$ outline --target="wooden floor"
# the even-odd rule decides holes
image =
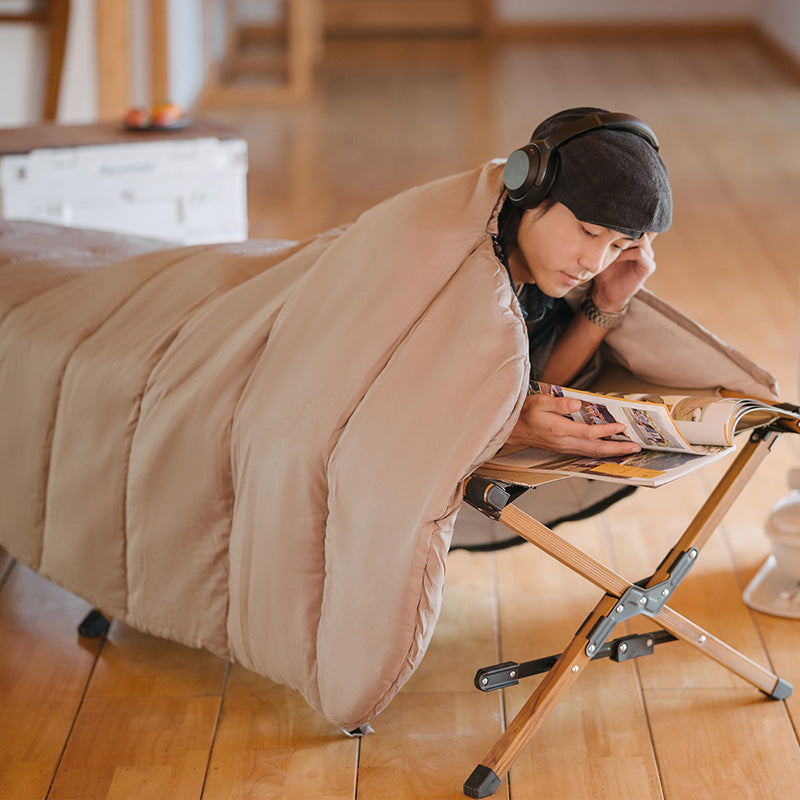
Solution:
[[[352,219],[364,208],[401,188],[471,167],[522,144],[541,117],[565,106],[591,104],[639,114],[655,126],[674,183],[675,227],[656,241],[659,270],[650,283],[656,291],[777,374],[786,400],[797,401],[800,191],[800,89],[755,45],[743,40],[662,42],[629,37],[623,41],[517,44],[499,50],[465,41],[367,44],[343,41],[327,50],[317,99],[302,108],[228,110],[214,115],[240,127],[250,144],[251,235],[301,237]],[[105,640],[79,640],[75,631],[88,606],[0,554],[0,800],[173,800],[340,799],[442,800],[461,797],[461,785],[535,686],[537,677],[503,693],[481,694],[471,686],[475,668],[508,659],[520,661],[560,652],[597,599],[599,591],[527,544],[494,554],[451,553],[443,613],[422,666],[362,740],[345,738],[287,690],[207,654],[148,637],[115,622]],[[495,795],[504,800],[632,800],[800,799],[800,623],[749,611],[740,595],[770,550],[762,528],[771,506],[786,493],[786,471],[799,461],[797,443],[784,436],[732,510],[671,602],[674,608],[799,687],[787,702],[771,700],[685,644],[670,643],[638,662],[594,662],[552,713]],[[597,518],[561,527],[561,532],[633,581],[651,573],[721,471],[716,467],[660,490],[642,490]]]

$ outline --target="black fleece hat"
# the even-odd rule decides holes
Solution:
[[[606,227],[637,238],[645,232],[664,232],[670,227],[672,219],[672,195],[665,165],[654,147],[644,137],[629,131],[606,128],[598,128],[582,134],[560,146],[557,151],[558,170],[549,196],[567,207],[581,221]],[[544,120],[535,130],[532,138],[545,138],[562,123],[595,113],[605,113],[604,109],[583,107],[562,111]]]

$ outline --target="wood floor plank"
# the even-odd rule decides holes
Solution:
[[[207,767],[220,705],[226,664],[212,655],[148,636],[115,622],[110,630],[55,778],[49,800],[107,800],[118,799],[157,800],[168,797],[178,800],[199,800]]]
[[[200,800],[220,698],[212,696],[181,697],[161,695],[156,698],[118,697],[94,697],[85,699],[49,797],[53,800],[133,800],[160,800],[168,797],[177,800]]]
[[[17,564],[0,594],[0,728],[0,797],[16,800],[42,800],[47,794],[94,664],[99,643],[78,639],[76,626],[89,609],[86,603]]]
[[[785,619],[754,611],[755,619],[769,655],[769,661],[774,672],[793,687],[793,694],[784,701],[793,726],[795,738],[800,742],[800,660],[797,655],[800,651],[800,626],[796,619]]]
[[[796,800],[800,777],[800,752],[796,741],[784,736],[775,736],[775,731],[786,725],[786,712],[782,703],[772,701],[762,702],[746,690],[659,690],[648,692],[647,703],[655,747],[662,767],[666,797],[684,800],[706,800],[710,798],[746,798],[750,800]]]
[[[347,737],[310,708],[298,694],[238,666],[233,666],[225,694],[224,707],[216,737],[203,800],[257,800],[277,798],[300,800],[313,797],[322,800],[353,800],[355,792],[358,741]]]
[[[462,785],[484,754],[488,739],[501,733],[499,697],[478,692],[439,691],[434,693],[412,692],[400,694],[375,723],[376,732],[362,740],[358,776],[358,800],[463,800]],[[507,787],[503,786],[493,795],[499,800],[508,799]]]
[[[110,629],[86,697],[148,697],[157,698],[163,696],[189,697],[210,695],[221,696],[227,663],[209,652],[188,647],[137,631],[124,624],[114,621]]]

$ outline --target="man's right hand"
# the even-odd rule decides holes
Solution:
[[[636,443],[624,441],[611,441],[606,438],[624,431],[625,426],[619,423],[587,424],[573,420],[569,415],[578,411],[581,405],[578,399],[536,394],[526,397],[519,419],[506,444],[534,447],[557,453],[596,457],[627,455],[640,451],[641,447]]]

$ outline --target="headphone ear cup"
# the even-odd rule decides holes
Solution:
[[[504,183],[510,202],[515,205],[524,208],[530,208],[539,204],[547,195],[552,185],[553,178],[550,174],[549,159],[543,156],[542,151],[536,142],[532,142],[511,153],[506,162],[503,174]]]
[[[528,192],[535,182],[539,169],[539,153],[538,148],[529,144],[512,152],[506,162],[503,173],[504,184],[510,201],[515,205],[523,202]]]

